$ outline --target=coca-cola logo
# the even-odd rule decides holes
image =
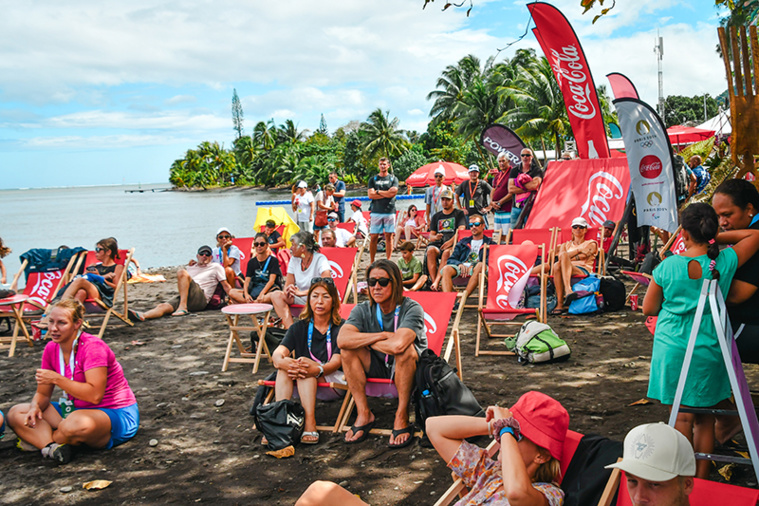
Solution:
[[[438,328],[434,318],[425,312],[424,314],[425,330],[426,334],[430,335],[434,335],[437,331]]]
[[[678,255],[683,252],[686,248],[682,234],[679,234],[677,238],[674,242],[671,248],[672,253],[676,255]]]
[[[607,219],[607,215],[611,208],[611,201],[623,199],[624,194],[624,190],[621,184],[613,174],[603,171],[593,174],[588,181],[588,185],[587,198],[581,209],[581,216],[587,216],[587,220],[600,227]]]
[[[562,88],[569,113],[581,119],[589,120],[595,117],[597,112],[593,104],[592,96],[593,90],[589,77],[589,73],[584,66],[580,51],[575,45],[569,45],[561,48],[561,52],[551,48],[553,61],[552,68],[556,76],[558,84]],[[566,80],[566,84],[562,84],[562,80]]]
[[[344,272],[342,268],[339,264],[332,260],[329,260],[330,268],[331,268],[332,274],[331,274],[333,279],[340,279],[344,276]]]
[[[649,154],[642,158],[639,165],[639,173],[645,178],[650,179],[654,179],[660,176],[663,168],[663,165],[660,159],[656,155]]]
[[[496,281],[496,290],[498,294],[496,298],[496,304],[501,308],[507,310],[512,308],[508,301],[510,292],[512,288],[522,277],[528,273],[528,268],[522,260],[512,255],[507,255],[498,256],[497,263],[498,277]]]
[[[53,294],[51,293],[56,283],[62,276],[62,271],[55,271],[40,274],[34,279],[32,289],[29,295],[29,302],[33,301],[44,306],[51,299]]]

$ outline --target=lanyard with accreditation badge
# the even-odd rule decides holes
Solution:
[[[310,320],[308,329],[307,346],[312,359],[319,364],[324,365],[320,360],[315,357],[312,351],[312,341],[314,326],[314,319]],[[327,362],[331,359],[332,355],[331,333],[332,323],[330,322],[326,336],[327,358]]]
[[[74,379],[75,362],[76,350],[81,333],[80,331],[73,343],[69,359],[69,368],[71,376],[70,379],[66,371],[65,362],[63,352],[59,345],[59,367],[61,375],[73,381]],[[62,418],[65,418],[74,411],[74,407],[73,400],[69,399],[68,395],[64,390],[62,397],[59,398],[59,405]]]
[[[382,314],[378,303],[376,306],[376,315],[378,323],[382,331],[384,331],[384,328]],[[395,309],[394,318],[394,332],[397,331],[398,322],[399,316],[400,305],[397,305]],[[389,362],[389,355],[386,354],[385,360],[386,366]]]

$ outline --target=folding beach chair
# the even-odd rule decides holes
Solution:
[[[582,434],[569,430],[566,436],[562,453],[561,467],[561,479],[565,476],[574,455],[583,437]],[[454,482],[433,506],[444,506],[450,504],[454,501],[465,496],[468,492],[462,480],[453,474]],[[492,458],[500,450],[500,446],[494,439],[486,449],[490,458]]]
[[[718,503],[733,506],[755,506],[759,500],[759,490],[723,483],[696,478],[694,478],[694,489],[688,497],[691,506],[711,506]],[[613,469],[612,474],[608,481],[598,506],[610,506],[615,495],[617,495],[616,506],[632,506],[627,487],[626,475],[618,469]]]
[[[425,329],[429,348],[440,357],[448,327],[452,315],[456,297],[455,293],[415,292],[408,292],[404,295],[420,303],[424,310]],[[398,394],[392,379],[376,378],[367,377],[366,390],[367,396],[374,397],[397,398]],[[339,430],[347,431],[347,425],[355,405],[349,390],[344,400],[344,410],[340,409],[344,414],[339,426]],[[457,352],[457,364],[460,364],[459,346],[451,343],[450,339],[458,341],[458,327],[461,315],[461,308],[460,308],[450,333],[447,355],[451,353],[450,348],[454,346]],[[371,434],[390,435],[392,431],[388,429],[371,429]]]
[[[124,266],[121,276],[115,282],[113,301],[113,305],[109,307],[99,299],[89,299],[85,300],[86,319],[102,317],[103,321],[97,336],[102,339],[111,315],[114,315],[128,325],[133,327],[133,323],[128,319],[128,312],[127,267],[134,253],[134,248],[127,250],[118,250],[119,259],[114,259],[116,263]],[[85,268],[96,263],[94,251],[88,251],[85,263]],[[118,302],[120,293],[122,301]]]
[[[64,268],[46,272],[30,272],[26,280],[25,287],[21,293],[29,298],[20,309],[22,320],[30,321],[41,316],[63,285],[69,280],[72,269],[80,260],[84,252],[73,255]],[[17,319],[12,336],[8,337],[0,337],[0,349],[9,348],[9,357],[14,356],[19,330],[19,323]],[[18,272],[14,277],[11,286],[16,291],[21,276],[29,264],[28,260],[24,259]],[[0,318],[15,318],[15,314],[4,306],[0,311]],[[29,347],[34,345],[28,340]],[[27,333],[23,331],[25,339]]]
[[[539,321],[545,322],[545,291],[546,275],[541,275],[540,308],[519,308],[518,303],[528,281],[530,271],[535,263],[539,251],[545,256],[544,248],[527,243],[522,245],[497,245],[488,248],[488,276],[482,276],[480,280],[478,311],[479,312],[475,356],[482,354],[493,355],[513,355],[510,351],[480,351],[481,332],[484,327],[488,337],[510,337],[512,334],[494,334],[491,327],[496,325],[521,326],[521,323],[512,321],[518,316],[534,315]],[[485,293],[485,283],[488,278],[487,297]]]
[[[232,241],[233,246],[235,246],[241,251],[242,255],[240,261],[240,268],[242,277],[244,278],[246,274],[247,270],[247,264],[254,254],[252,244],[255,238],[251,237],[247,237],[245,238],[234,238]]]
[[[357,273],[360,257],[358,253],[359,249],[355,247],[347,248],[332,248],[322,247],[319,251],[326,256],[329,262],[334,282],[341,300],[341,302],[346,302],[352,293],[354,297],[354,304],[357,300]],[[294,319],[303,311],[305,305],[297,304],[292,304],[289,308]]]
[[[599,267],[603,264],[604,254],[602,246],[603,242],[604,227],[589,227],[586,232],[586,240],[595,240],[598,244],[598,252],[593,265],[592,273],[600,273],[601,268]],[[560,229],[560,238],[556,246],[569,242],[572,238],[571,228],[567,228],[565,229]],[[572,276],[573,280],[578,280],[587,276]]]

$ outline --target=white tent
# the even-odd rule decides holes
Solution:
[[[732,132],[732,128],[730,118],[730,110],[721,111],[717,116],[716,116],[697,126],[698,129],[712,130],[716,132],[716,135],[730,135]]]

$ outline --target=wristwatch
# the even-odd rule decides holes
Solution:
[[[324,375],[324,368],[322,364],[320,364],[318,365],[319,369],[319,374],[318,372],[317,378]]]

